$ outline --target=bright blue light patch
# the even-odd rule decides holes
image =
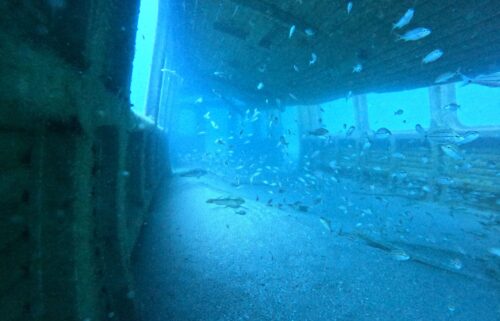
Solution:
[[[325,103],[320,106],[325,110],[323,116],[323,122],[325,126],[330,132],[334,134],[338,134],[345,133],[345,129],[351,126],[356,124],[355,115],[355,111],[353,105],[352,99],[347,100],[345,99],[340,99]]]
[[[371,94],[367,95],[369,125],[371,129],[376,130],[382,127],[388,128],[392,131],[414,131],[415,125],[419,124],[426,128],[430,125],[430,114],[428,90],[427,87],[413,90],[388,93],[378,94]]]
[[[496,126],[500,125],[500,89],[487,87],[476,85],[470,85],[463,87],[457,86],[457,102],[461,107],[458,109],[457,114],[459,120],[463,125],[473,127],[491,126],[495,125]]]
[[[133,64],[133,68],[131,86],[131,95],[130,100],[133,105],[132,110],[140,115],[144,115],[150,74],[153,54],[158,14],[158,0],[141,0],[138,28],[136,36],[135,51],[135,56]]]

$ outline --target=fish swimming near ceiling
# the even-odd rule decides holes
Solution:
[[[404,112],[404,110],[403,109],[399,109],[395,111],[394,114],[395,116],[399,116],[403,114]]]
[[[454,72],[446,72],[441,74],[435,79],[434,83],[441,84],[439,83],[444,83],[449,81],[455,77],[460,74],[460,70],[458,70]]]
[[[460,77],[461,76],[464,83],[463,86],[470,84],[475,84],[490,87],[500,87],[500,72],[490,74],[486,75],[480,75],[473,78],[464,75],[464,74],[460,73]]]
[[[443,56],[444,52],[440,49],[436,49],[426,55],[422,60],[423,65],[424,64],[427,64],[435,61],[439,59]]]
[[[400,29],[409,24],[412,19],[414,15],[414,10],[413,8],[409,8],[405,13],[397,22],[393,24],[392,30],[396,29]]]
[[[318,128],[314,130],[307,132],[312,136],[325,136],[329,134],[329,131],[325,128]]]
[[[406,32],[406,33],[402,35],[398,35],[397,40],[412,41],[416,41],[426,37],[430,35],[431,34],[431,30],[427,28],[419,27]]]
[[[231,208],[240,208],[245,202],[244,198],[238,197],[234,198],[228,197],[220,197],[218,198],[208,199],[205,203],[213,204],[221,206],[223,206]]]

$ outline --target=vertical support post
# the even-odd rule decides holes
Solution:
[[[356,128],[357,136],[360,137],[366,135],[369,129],[368,117],[367,108],[367,98],[365,94],[361,95],[353,96],[353,106],[355,110],[356,124]]]
[[[354,133],[356,142],[356,148],[359,153],[359,156],[357,160],[357,165],[361,175],[364,171],[363,168],[366,161],[366,156],[362,152],[364,142],[368,135],[369,125],[368,121],[367,102],[367,97],[365,94],[353,96],[353,106],[355,113],[356,129]]]
[[[431,117],[431,122],[430,129],[442,129],[453,128],[457,126],[458,122],[456,112],[452,110],[446,110],[442,108],[445,106],[456,102],[456,92],[454,84],[448,84],[446,85],[438,86],[434,86],[429,88],[429,98]]]
[[[431,124],[428,132],[447,130],[450,130],[450,135],[452,135],[452,129],[457,128],[459,125],[456,114],[456,111],[442,108],[452,103],[456,103],[456,92],[454,84],[448,84],[446,85],[429,87],[429,98],[431,117]],[[432,170],[434,179],[429,182],[433,189],[439,191],[435,196],[441,195],[446,191],[446,187],[438,187],[435,181],[436,178],[444,174],[446,170],[443,163],[442,154],[440,150],[440,145],[431,143],[430,145],[431,153]]]

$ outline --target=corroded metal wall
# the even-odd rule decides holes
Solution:
[[[130,271],[132,251],[147,214],[155,190],[168,170],[166,134],[133,115],[129,108],[128,91],[138,1],[10,1],[0,1],[0,71],[0,190],[2,194],[0,220],[0,320],[136,320],[133,284]]]

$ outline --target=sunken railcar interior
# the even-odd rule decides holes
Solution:
[[[121,0],[5,0],[0,2],[0,203],[0,319],[5,321],[188,320],[338,320],[409,320],[499,321],[500,317],[500,35],[500,2],[495,0],[442,1],[434,0]]]

